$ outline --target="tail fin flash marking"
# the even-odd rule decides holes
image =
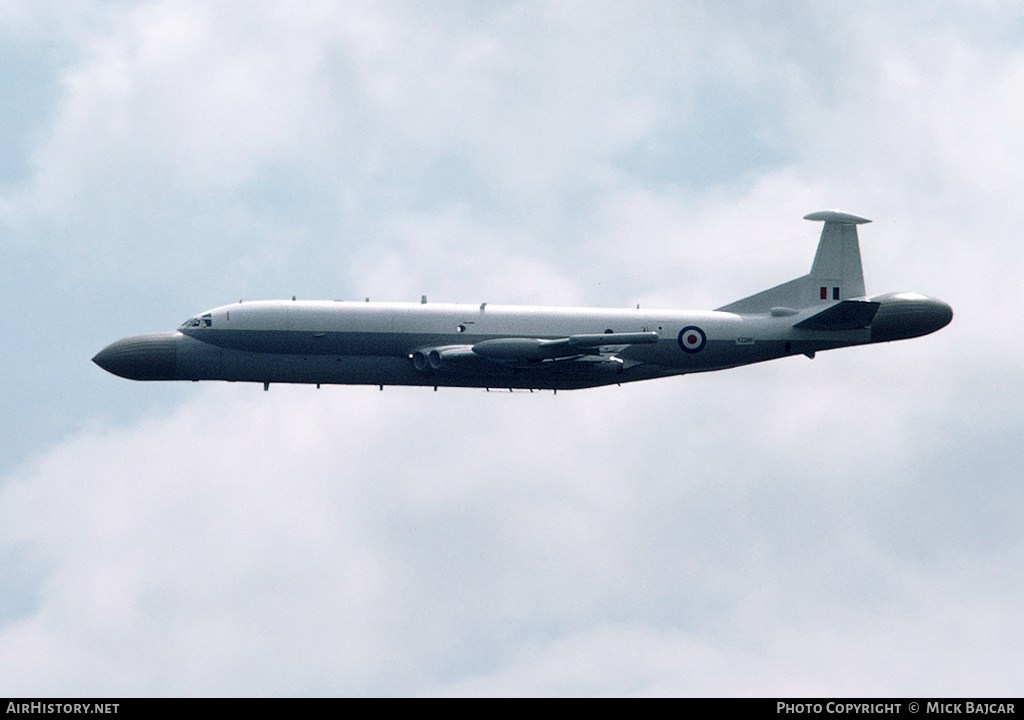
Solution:
[[[812,266],[809,274],[721,307],[720,311],[747,314],[769,313],[773,307],[807,308],[815,306],[824,301],[838,301],[865,297],[865,288],[856,225],[871,222],[865,218],[833,210],[809,214],[803,219],[825,222]]]

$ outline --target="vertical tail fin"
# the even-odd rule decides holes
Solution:
[[[822,303],[864,297],[865,291],[856,225],[870,222],[870,220],[838,211],[822,211],[807,215],[804,219],[815,221],[824,221],[824,225],[810,274],[721,307],[721,311],[745,314],[768,313],[773,308],[805,309]]]
[[[859,298],[866,295],[856,225],[871,222],[867,219],[836,211],[823,211],[807,215],[804,219],[814,221],[825,221],[813,265],[809,277],[818,284],[819,298],[833,300]]]

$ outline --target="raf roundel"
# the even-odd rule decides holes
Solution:
[[[703,349],[706,343],[706,335],[701,329],[695,326],[689,326],[683,328],[680,332],[678,338],[678,343],[683,351],[689,353],[696,353]]]

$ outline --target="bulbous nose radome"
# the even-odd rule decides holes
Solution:
[[[168,332],[130,336],[117,341],[109,345],[92,358],[93,362],[103,369],[118,376],[135,380],[174,380],[178,378],[177,365],[177,346],[180,333]]]

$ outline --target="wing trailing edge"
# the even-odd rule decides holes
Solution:
[[[636,333],[610,333],[576,334],[563,338],[553,339],[523,338],[498,338],[482,341],[471,346],[474,353],[492,360],[505,361],[544,360],[575,356],[603,346],[609,346],[656,343],[660,336],[655,332],[638,332]]]

